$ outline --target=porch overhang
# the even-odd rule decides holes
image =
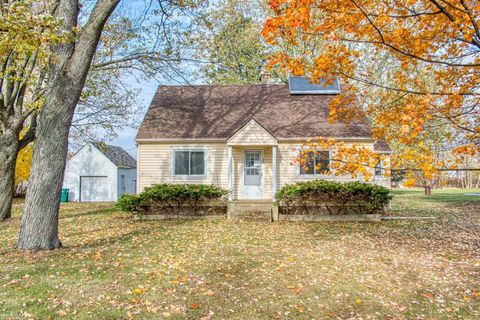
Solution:
[[[276,141],[274,142],[269,143],[261,142],[241,143],[229,142],[227,142],[227,146],[236,147],[266,147],[277,146],[278,144],[278,142]]]
[[[271,197],[271,201],[275,201],[275,194],[277,190],[277,179],[278,181],[277,172],[277,145],[272,145],[258,144],[256,145],[251,144],[247,145],[227,145],[228,165],[228,169],[227,173],[228,179],[228,190],[229,194],[228,199],[230,202],[234,200],[233,195],[233,179],[234,175],[233,172],[234,168],[233,163],[233,149],[239,148],[244,151],[245,154],[255,152],[259,153],[264,151],[254,150],[247,150],[253,147],[253,148],[261,146],[264,149],[271,149],[271,190],[272,194]],[[245,163],[243,160],[242,165],[242,172],[245,168]],[[263,172],[263,159],[262,162],[262,174]],[[264,200],[266,198],[261,198]]]
[[[278,145],[278,140],[267,130],[254,119],[252,119],[243,126],[231,136],[227,140],[227,146],[274,146]]]

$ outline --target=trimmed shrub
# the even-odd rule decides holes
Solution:
[[[140,197],[136,195],[130,194],[125,194],[121,195],[116,204],[118,208],[124,211],[132,212],[134,211],[138,211],[140,206]]]
[[[125,211],[139,211],[148,213],[150,212],[172,214],[183,214],[187,213],[198,214],[205,214],[226,201],[226,195],[229,193],[224,189],[214,185],[198,184],[171,184],[165,183],[155,185],[145,188],[145,190],[137,196],[133,195],[125,195],[121,197],[117,203],[118,207]]]
[[[329,214],[345,214],[349,213],[348,208],[356,207],[356,213],[374,213],[383,211],[384,206],[388,204],[392,197],[389,190],[385,187],[359,182],[349,182],[345,183],[323,180],[313,180],[305,182],[301,182],[294,184],[286,185],[279,190],[275,196],[280,207],[288,207],[287,213],[309,213],[307,208],[325,208]]]

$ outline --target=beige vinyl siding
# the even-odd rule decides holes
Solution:
[[[341,181],[363,181],[362,177],[360,177],[353,179],[348,175],[336,176],[332,171],[332,174],[316,175],[300,175],[298,164],[294,163],[302,146],[302,141],[298,142],[280,142],[278,146],[277,159],[278,188],[280,188],[284,185],[302,181],[306,181],[316,179],[321,179]],[[373,149],[373,143],[369,142],[364,144],[369,148]],[[334,149],[331,152],[331,157],[334,157]]]
[[[277,140],[254,120],[249,122],[229,139],[228,142],[229,145],[246,146],[277,145]]]
[[[138,172],[138,188],[139,192],[143,191],[145,187],[159,183],[200,183],[215,184],[225,188],[228,188],[227,174],[228,166],[227,147],[226,143],[144,143],[138,143],[138,150],[137,168]],[[185,147],[192,148],[207,148],[207,173],[205,177],[180,177],[172,175],[172,149]]]
[[[195,144],[187,143],[152,143],[148,144],[138,144],[138,182],[139,192],[143,191],[145,187],[159,183],[210,183],[218,185],[224,188],[228,188],[228,146],[224,143],[199,143]],[[263,153],[263,199],[271,199],[272,195],[272,156],[271,147],[234,147],[232,149],[233,175],[233,199],[242,199],[243,179],[243,167],[244,161],[243,156],[245,150],[261,150]],[[206,177],[176,177],[172,175],[171,158],[172,149],[185,147],[196,148],[206,148],[208,153],[207,159],[208,171]]]
[[[137,153],[138,189],[140,193],[146,187],[158,183],[209,183],[218,185],[226,189],[228,188],[228,147],[225,142],[195,143],[156,143],[139,143]],[[299,175],[298,165],[294,162],[302,145],[302,141],[294,142],[279,142],[277,149],[277,189],[286,184],[321,178],[342,181],[354,181],[349,175],[337,176],[333,174],[329,175]],[[249,150],[261,150],[263,154],[263,174],[262,178],[263,192],[263,199],[272,199],[272,146],[251,146],[232,146],[232,179],[233,199],[242,199],[243,183],[244,151]],[[176,177],[172,175],[172,166],[171,157],[172,149],[185,147],[194,148],[207,148],[207,175],[203,177]],[[365,143],[369,148],[373,148],[373,143]],[[389,179],[379,184],[389,185]],[[362,180],[361,176],[354,180]]]

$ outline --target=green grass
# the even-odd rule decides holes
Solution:
[[[480,189],[466,189],[462,190],[456,189],[433,190],[432,195],[426,196],[423,189],[397,189],[393,190],[393,194],[399,196],[405,196],[401,198],[416,200],[416,202],[420,201],[421,202],[444,203],[444,202],[456,204],[457,203],[472,203],[480,201],[480,196],[465,195],[471,193],[476,193],[480,194]]]
[[[20,205],[16,206],[13,219],[0,225],[0,319],[36,318],[95,319],[137,318],[142,319],[361,319],[478,319],[480,315],[480,197],[464,196],[465,190],[434,191],[432,196],[424,196],[421,190],[400,190],[396,192],[388,215],[419,216],[436,216],[436,220],[414,221],[392,221],[372,224],[364,223],[285,223],[261,224],[233,222],[223,219],[208,221],[178,221],[134,222],[129,214],[116,211],[111,204],[85,204],[71,203],[61,206],[60,235],[66,248],[33,254],[13,250],[18,231]]]

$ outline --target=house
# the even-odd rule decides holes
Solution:
[[[122,147],[108,145],[101,143],[87,143],[67,161],[64,178],[63,187],[69,189],[69,194],[68,201],[96,202],[105,201],[117,201],[118,197],[125,193],[130,193],[134,194],[136,189],[136,162]]]
[[[207,183],[219,185],[230,191],[229,201],[252,200],[262,200],[272,202],[275,192],[285,184],[319,178],[346,181],[352,180],[351,176],[340,176],[324,174],[335,150],[323,151],[324,160],[311,156],[311,169],[321,161],[323,166],[320,170],[307,170],[293,164],[307,138],[328,137],[351,143],[360,143],[379,152],[390,153],[390,149],[385,142],[377,142],[372,139],[372,130],[365,117],[348,125],[340,123],[329,123],[329,106],[333,98],[341,92],[338,81],[331,85],[312,85],[304,77],[290,78],[290,84],[167,86],[159,87],[136,136],[138,169],[137,174],[137,192],[141,192],[147,186],[158,183]],[[375,183],[389,186],[390,180],[383,175],[381,164],[376,171]]]

